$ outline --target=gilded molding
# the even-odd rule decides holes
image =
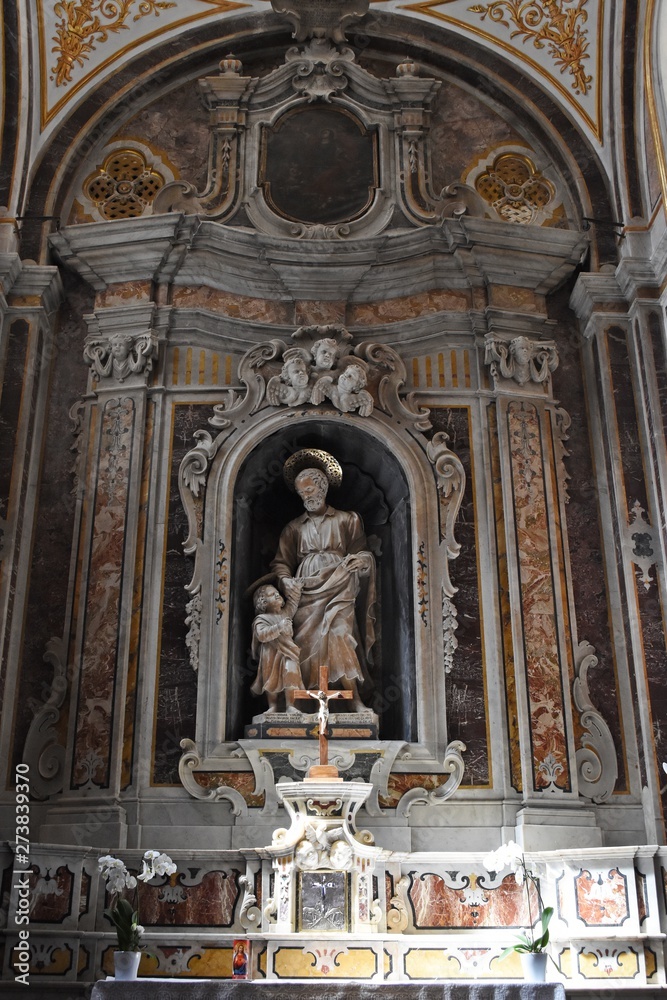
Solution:
[[[51,71],[55,76],[56,86],[63,86],[72,81],[72,72],[77,63],[81,68],[97,45],[105,43],[111,35],[126,27],[126,22],[137,0],[62,0],[54,6],[55,15],[61,18],[56,27],[56,34],[51,40],[56,43],[52,50],[57,56],[57,60]],[[132,21],[137,21],[151,13],[158,16],[161,11],[175,7],[176,3],[165,0],[140,0]]]
[[[509,28],[513,26],[512,38],[519,37],[525,42],[531,39],[535,48],[540,49],[546,48],[563,75],[566,70],[573,79],[571,85],[574,92],[583,96],[588,93],[593,78],[584,71],[583,61],[589,58],[587,32],[583,27],[589,17],[585,8],[589,0],[514,0],[493,0],[489,3],[472,5],[468,8],[472,13],[480,14],[483,21],[488,15],[489,20]]]

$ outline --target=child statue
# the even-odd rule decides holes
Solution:
[[[257,676],[251,688],[252,694],[266,693],[269,705],[267,714],[277,713],[278,694],[284,690],[287,713],[295,713],[294,692],[303,688],[299,648],[293,640],[293,625],[292,620],[300,599],[303,583],[299,580],[286,601],[273,585],[264,585],[257,588],[254,595],[254,606],[257,614],[252,624],[252,656],[260,662]]]

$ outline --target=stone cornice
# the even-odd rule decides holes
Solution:
[[[52,235],[50,243],[64,265],[73,269],[99,292],[111,284],[145,280],[182,285],[203,285],[237,294],[282,301],[316,299],[367,302],[439,288],[458,289],[494,285],[521,287],[542,295],[556,288],[573,270],[587,250],[588,237],[576,232],[520,226],[469,217],[444,220],[442,224],[409,230],[393,230],[368,239],[304,240],[270,237],[251,230],[233,229],[210,220],[176,214],[68,227]]]

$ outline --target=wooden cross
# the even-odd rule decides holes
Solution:
[[[308,779],[319,779],[324,778],[341,780],[338,776],[338,771],[336,767],[328,763],[328,723],[329,713],[328,702],[333,699],[353,699],[353,692],[348,690],[328,690],[328,666],[320,665],[319,670],[319,690],[295,690],[294,699],[314,698],[319,702],[319,765],[312,765],[308,772]]]

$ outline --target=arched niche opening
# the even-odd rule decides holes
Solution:
[[[312,420],[300,425],[291,425],[266,437],[246,458],[238,474],[233,495],[233,526],[231,620],[228,654],[226,720],[228,739],[242,738],[245,726],[267,706],[264,697],[254,698],[249,690],[257,670],[250,653],[253,612],[252,600],[246,591],[258,579],[269,572],[283,526],[303,512],[301,501],[285,485],[281,470],[286,459],[301,448],[312,447],[326,450],[336,457],[343,469],[342,487],[330,490],[327,501],[338,509],[358,511],[363,520],[369,545],[376,557],[378,598],[376,628],[377,636],[369,668],[370,681],[361,691],[365,704],[379,715],[380,738],[413,742],[417,737],[415,650],[413,615],[410,496],[406,477],[395,455],[376,438],[358,428],[335,421]]]

